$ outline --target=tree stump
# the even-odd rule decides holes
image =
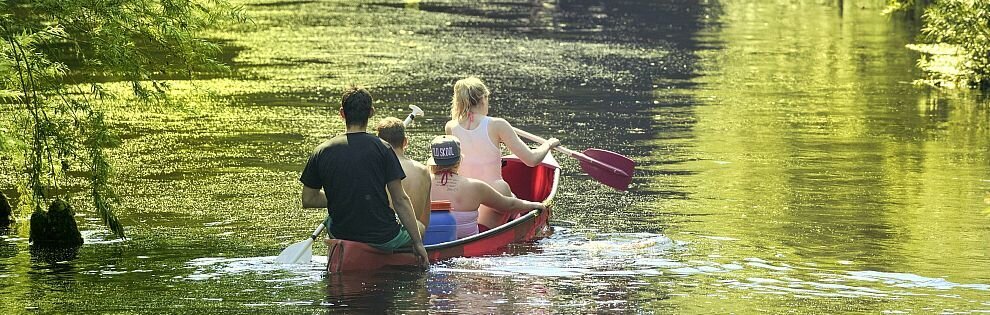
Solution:
[[[83,240],[77,226],[74,216],[74,212],[69,204],[59,199],[55,199],[52,203],[47,211],[35,211],[32,215],[30,221],[30,236],[29,240],[35,248],[61,248],[76,247],[83,244]]]
[[[6,195],[2,192],[0,192],[0,228],[4,228],[9,226],[16,221],[13,216],[12,208],[10,204]]]

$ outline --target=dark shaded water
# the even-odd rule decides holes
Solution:
[[[580,313],[596,312],[773,313],[909,313],[990,312],[990,199],[990,111],[986,97],[976,92],[941,92],[913,87],[915,57],[903,47],[912,40],[914,26],[879,15],[883,1],[837,4],[812,1],[572,1],[382,2],[316,1],[244,2],[255,22],[211,35],[229,42],[237,77],[174,82],[174,100],[163,104],[112,103],[114,123],[125,142],[113,151],[123,203],[119,212],[131,239],[111,242],[91,212],[79,215],[88,242],[74,257],[42,257],[29,254],[24,226],[0,239],[0,308],[8,313],[71,310],[85,312],[214,313],[224,311],[284,313],[349,311],[353,312]],[[625,194],[612,191],[580,174],[575,162],[561,157],[565,176],[556,205],[555,233],[544,241],[515,245],[508,256],[456,259],[435,265],[428,273],[393,271],[375,275],[325,275],[321,262],[287,269],[270,262],[283,247],[304,237],[323,214],[299,209],[297,174],[312,147],[343,128],[331,111],[342,87],[351,81],[369,86],[378,99],[381,114],[402,117],[411,103],[426,109],[428,116],[412,130],[411,156],[425,158],[425,141],[440,132],[447,115],[452,81],[468,75],[481,76],[493,90],[492,112],[533,133],[558,137],[570,148],[598,147],[628,154],[640,164],[633,188]],[[2,177],[0,187],[9,193],[13,178]]]

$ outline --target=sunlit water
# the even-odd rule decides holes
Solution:
[[[253,23],[210,35],[226,44],[225,55],[237,70],[231,77],[173,82],[173,100],[154,104],[107,104],[123,144],[112,150],[122,202],[119,213],[130,234],[128,240],[109,240],[93,212],[79,211],[87,245],[74,253],[30,253],[24,225],[0,239],[0,308],[5,313],[29,312],[214,313],[225,311],[279,313],[322,312],[578,313],[599,312],[771,313],[990,313],[990,141],[990,112],[986,98],[977,92],[939,92],[913,86],[915,56],[905,49],[917,26],[879,15],[881,3],[793,1],[561,1],[440,2],[269,1],[244,3]],[[640,164],[630,192],[614,192],[581,174],[574,161],[560,157],[564,172],[550,238],[513,246],[506,256],[454,259],[436,264],[427,272],[392,270],[377,274],[326,275],[323,245],[311,265],[281,266],[271,263],[282,248],[303,238],[322,217],[319,211],[300,210],[298,174],[311,148],[343,128],[332,112],[341,87],[350,82],[368,85],[376,96],[381,116],[404,116],[410,103],[426,109],[428,116],[412,129],[411,156],[425,158],[425,142],[443,129],[452,81],[468,75],[480,75],[493,90],[492,112],[533,133],[560,138],[570,148],[598,147],[628,154]],[[10,194],[13,178],[0,177],[0,187]],[[86,205],[82,193],[74,202]]]

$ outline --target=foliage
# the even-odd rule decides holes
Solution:
[[[920,3],[916,0],[891,0],[888,11],[902,11],[921,6],[927,6],[923,15],[922,44],[908,45],[908,48],[921,52],[922,56],[917,65],[927,73],[928,78],[920,82],[938,86],[958,86],[983,87],[990,86],[990,0],[941,0],[928,4],[926,0]]]
[[[927,6],[930,0],[921,0],[919,3],[919,0],[887,0],[887,6],[883,13],[886,14],[891,14],[901,12],[906,12],[911,11],[917,9],[924,9],[925,6]]]
[[[163,97],[168,87],[160,78],[193,76],[198,73],[226,70],[225,66],[214,58],[220,51],[218,45],[196,36],[204,30],[227,21],[242,21],[240,9],[218,0],[0,0],[0,105],[0,110],[15,127],[0,126],[4,131],[0,141],[0,153],[19,166],[23,174],[21,188],[22,204],[39,212],[45,200],[53,200],[63,190],[75,163],[85,165],[93,205],[103,221],[116,235],[123,237],[124,232],[112,209],[115,197],[111,184],[111,168],[104,150],[116,143],[101,107],[102,101],[117,97],[103,87],[103,82],[128,81],[134,94],[141,100]]]

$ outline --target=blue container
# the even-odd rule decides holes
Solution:
[[[431,245],[451,241],[456,239],[456,222],[451,212],[450,201],[443,201],[435,201],[431,202],[431,211],[430,222],[423,239],[424,245]]]

